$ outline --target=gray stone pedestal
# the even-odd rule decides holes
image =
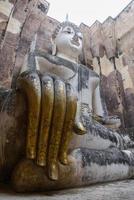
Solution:
[[[74,189],[62,190],[53,192],[45,193],[41,193],[37,194],[37,193],[28,194],[24,194],[14,193],[12,190],[5,186],[1,185],[0,186],[0,200],[134,200],[134,180],[124,180],[126,181],[121,181],[117,182],[109,183],[95,185],[83,188]]]

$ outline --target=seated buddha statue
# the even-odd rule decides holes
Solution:
[[[132,150],[124,150],[129,147],[127,140],[114,129],[108,128],[106,125],[117,128],[120,126],[120,120],[117,118],[110,118],[104,115],[104,111],[100,94],[99,84],[100,80],[98,75],[94,71],[79,63],[79,56],[82,52],[82,44],[83,38],[82,34],[77,26],[68,21],[62,23],[57,27],[52,36],[52,55],[42,52],[36,51],[30,55],[22,67],[16,81],[16,87],[13,92],[20,97],[20,107],[26,109],[24,114],[21,110],[21,115],[27,115],[27,120],[26,125],[23,131],[25,132],[23,140],[18,139],[21,145],[15,144],[13,148],[18,148],[20,153],[26,149],[26,153],[20,154],[19,159],[13,163],[11,181],[16,191],[33,191],[48,190],[71,187],[86,185],[93,183],[113,180],[117,180],[126,178],[133,177],[134,155]],[[24,127],[25,121],[18,120],[22,127]],[[16,100],[14,104],[19,104]],[[15,105],[13,109],[18,109]],[[11,99],[9,102],[9,108]]]

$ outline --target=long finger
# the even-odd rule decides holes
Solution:
[[[54,99],[54,91],[53,80],[50,76],[46,76],[42,78],[42,92],[41,109],[40,127],[39,135],[38,146],[37,160],[37,164],[41,166],[46,166],[47,150],[48,146],[48,142],[49,134],[51,123],[53,109]]]

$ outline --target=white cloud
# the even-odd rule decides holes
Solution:
[[[82,1],[74,0],[48,0],[48,1],[50,4],[50,8],[48,14],[49,16],[54,18],[61,22],[65,20],[65,17],[68,12],[69,16],[69,20],[77,24],[78,25],[82,22],[90,26],[91,25],[96,21],[94,20],[100,20],[98,21],[102,22],[109,16],[115,17],[132,1],[130,0],[80,0]]]

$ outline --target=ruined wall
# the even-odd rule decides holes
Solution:
[[[102,93],[106,101],[109,114],[118,114],[122,120],[123,127],[134,127],[134,54],[134,0],[114,19],[109,17],[101,24],[98,20],[90,27],[82,23],[80,28],[84,36],[84,43],[83,54],[80,60],[89,67],[94,69],[100,75],[101,79]],[[37,37],[36,49],[49,52],[51,51],[51,44],[50,40],[51,34],[59,22],[46,15],[49,8],[49,3],[44,0],[2,0],[0,3],[0,85],[6,87],[10,87],[13,74],[19,70],[24,60],[25,56],[29,51],[31,43],[36,35]]]
[[[42,22],[45,18],[48,10],[49,4],[44,0],[30,0],[32,1],[26,0],[4,0],[0,1],[0,85],[3,85],[9,87],[9,86],[11,82],[12,74],[14,69],[17,70],[22,64],[25,56],[29,49],[29,47],[33,38],[35,34],[38,30]]]
[[[134,1],[132,1],[115,19],[108,17],[102,24],[97,21],[89,28],[89,35],[90,47],[92,55],[92,60],[95,71],[100,74],[101,78],[101,82],[103,90],[103,94],[105,97],[109,113],[112,114],[116,114],[120,115],[124,127],[134,127]]]

